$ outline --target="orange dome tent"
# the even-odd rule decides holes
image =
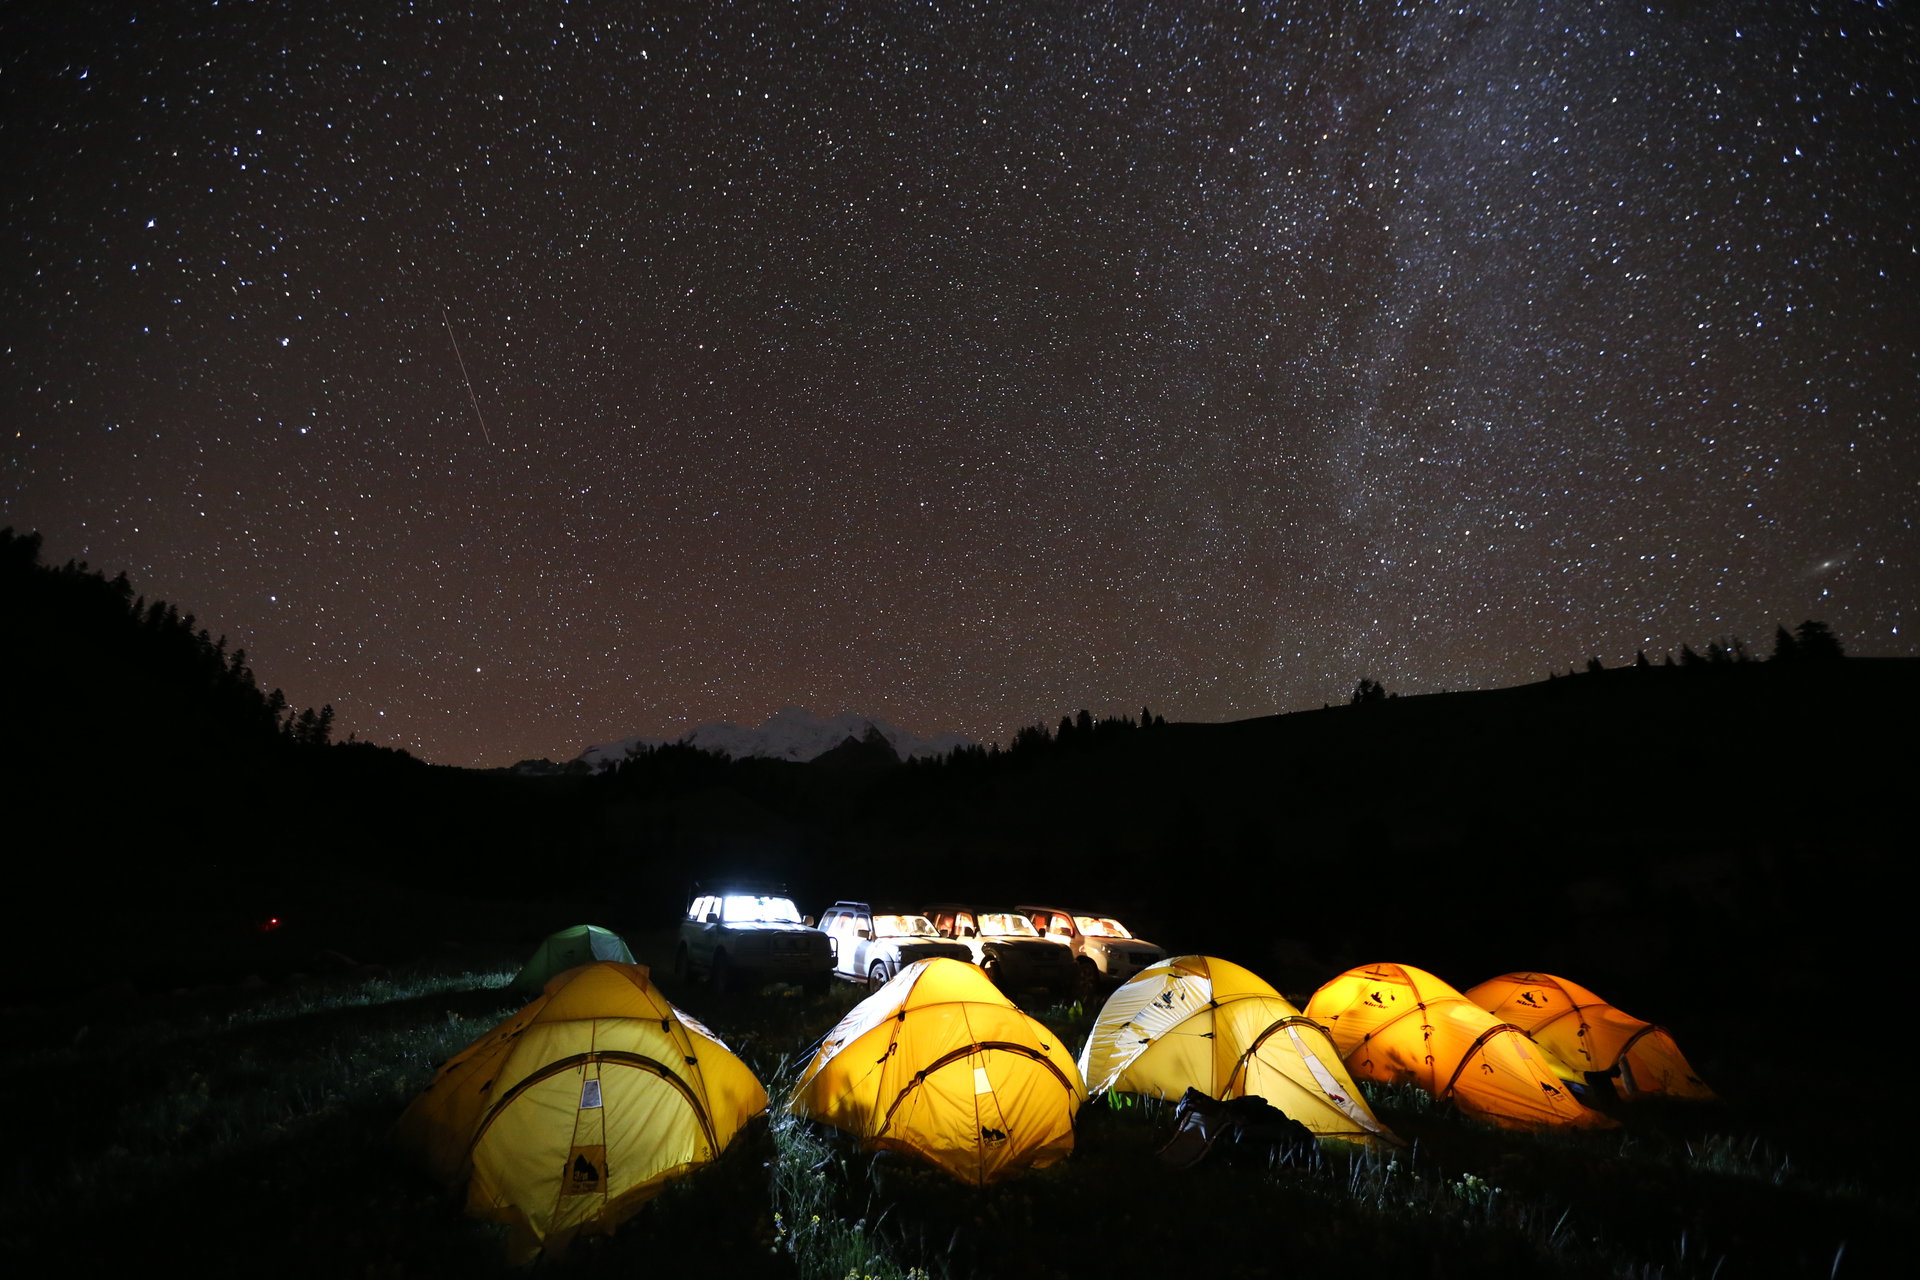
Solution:
[[[1580,1072],[1618,1073],[1613,1082],[1619,1094],[1629,1101],[1655,1096],[1711,1101],[1715,1094],[1698,1078],[1667,1030],[1624,1013],[1582,986],[1551,975],[1515,971],[1469,988],[1465,996],[1497,1017],[1517,1025]]]
[[[1616,1122],[1580,1103],[1567,1081],[1579,1077],[1512,1024],[1503,1022],[1430,973],[1410,966],[1382,964],[1352,969],[1321,987],[1307,1004],[1307,1016],[1327,1027],[1348,1069],[1359,1079],[1415,1084],[1477,1118],[1508,1128],[1607,1127]]]
[[[826,1035],[795,1089],[788,1110],[856,1134],[868,1149],[901,1151],[924,1159],[963,1181],[980,1186],[1060,1160],[1073,1150],[1075,1116],[1086,1095],[1079,1070],[1055,1034],[1015,1006],[977,966],[953,958],[936,958],[912,963],[857,1005]]]
[[[1211,957],[1185,955],[1148,967],[1117,988],[1104,1004],[1078,1061],[1091,1095],[1111,1090],[1178,1100],[1190,1086],[1221,1102],[1244,1096],[1260,1097],[1320,1137],[1366,1144],[1398,1142],[1367,1107],[1325,1029],[1311,1021],[1262,979],[1239,965]]]
[[[749,1069],[710,1032],[672,1006],[651,986],[645,966],[608,961],[569,969],[550,980],[543,995],[444,1064],[400,1119],[395,1135],[449,1185],[466,1187],[468,1213],[511,1226],[510,1250],[518,1260],[529,1261],[543,1249],[558,1254],[578,1232],[610,1233],[673,1180],[716,1158],[746,1123],[766,1108],[766,1094]]]

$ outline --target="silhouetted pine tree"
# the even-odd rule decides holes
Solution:
[[[1795,629],[1797,659],[1808,662],[1823,662],[1841,660],[1845,655],[1840,640],[1825,622],[1808,619]]]
[[[1026,726],[1017,731],[1007,749],[1005,756],[1009,761],[1028,761],[1048,754],[1053,750],[1054,742],[1044,725],[1037,724]]]

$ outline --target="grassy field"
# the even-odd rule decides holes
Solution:
[[[1794,1043],[1748,1054],[1760,1027],[1674,1028],[1690,1057],[1727,1101],[1717,1106],[1634,1110],[1620,1131],[1562,1136],[1509,1134],[1468,1121],[1408,1090],[1372,1092],[1375,1110],[1414,1146],[1388,1159],[1324,1150],[1307,1165],[1277,1167],[1223,1153],[1186,1172],[1154,1160],[1173,1128],[1170,1106],[1091,1104],[1069,1162],[992,1189],[972,1190],[899,1158],[871,1159],[777,1109],[814,1042],[862,994],[848,987],[814,999],[784,990],[724,997],[662,983],[671,998],[719,1032],[765,1081],[777,1107],[715,1166],[672,1187],[612,1239],[587,1239],[538,1269],[571,1275],[633,1274],[682,1261],[727,1276],[1019,1277],[1107,1271],[1249,1277],[1376,1268],[1391,1275],[1868,1276],[1902,1272],[1920,1181],[1894,1135],[1903,1117],[1877,1109],[1857,1073],[1817,1044],[1831,1028],[1796,1027]],[[439,1064],[520,1005],[504,989],[527,948],[447,962],[13,1011],[2,1046],[9,1156],[0,1245],[11,1275],[102,1274],[176,1266],[196,1275],[379,1277],[507,1274],[500,1230],[474,1222],[387,1143],[390,1125]],[[1096,1010],[1059,1005],[1032,1010],[1077,1050]]]

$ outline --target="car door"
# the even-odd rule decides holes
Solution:
[[[718,925],[706,923],[707,916],[717,914],[721,907],[718,897],[709,895],[697,898],[690,912],[690,925],[686,932],[689,952],[697,968],[704,969],[710,966],[715,949],[714,939],[718,929]]]

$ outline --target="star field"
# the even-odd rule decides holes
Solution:
[[[0,43],[6,454],[0,520],[201,616],[297,706],[332,702],[339,729],[447,764],[495,765],[723,718],[754,724],[785,703],[996,740],[1081,707],[1217,721],[1342,701],[1362,674],[1402,693],[1519,684],[1597,654],[1608,664],[1737,633],[1763,653],[1776,624],[1826,619],[1855,654],[1912,655],[1917,560],[1920,26],[1908,4],[713,4],[329,7],[287,3],[15,5]]]

